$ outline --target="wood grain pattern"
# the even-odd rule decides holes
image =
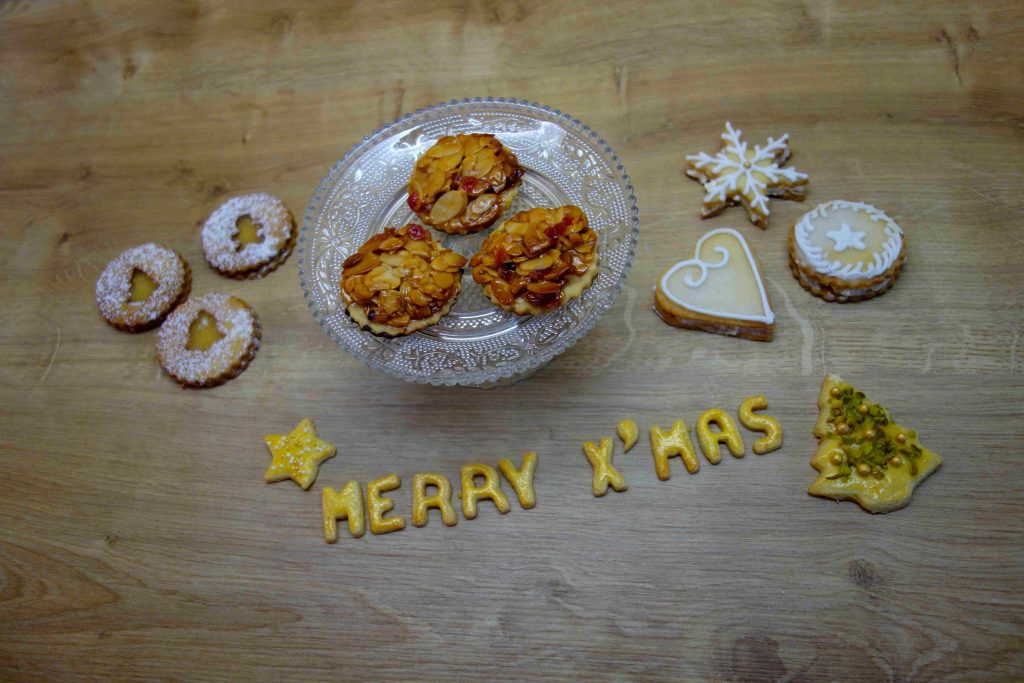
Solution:
[[[0,1],[0,433],[0,678],[7,680],[177,679],[895,681],[1024,679],[1024,520],[1022,516],[1024,219],[1024,12],[1018,2],[910,3],[454,3],[94,2]],[[582,118],[615,147],[636,183],[642,222],[638,259],[619,302],[584,340],[526,382],[494,391],[416,387],[377,375],[337,349],[312,320],[298,288],[295,258],[263,281],[220,279],[203,261],[197,226],[227,196],[258,190],[279,194],[298,216],[329,166],[364,135],[402,113],[443,100],[488,94],[542,102]],[[229,291],[252,303],[265,325],[263,349],[241,377],[210,391],[182,391],[154,363],[154,334],[121,334],[100,321],[93,300],[94,281],[104,264],[128,245],[158,239],[175,246],[194,266],[194,292]],[[889,408],[947,460],[905,510],[881,517],[807,496],[817,385],[826,370],[838,372]],[[537,508],[501,516],[485,502],[478,518],[387,535],[325,544],[320,529],[319,490],[397,472],[396,512],[409,516],[412,474],[433,469],[455,480],[463,462],[519,459],[526,449],[538,451]],[[872,302],[829,305],[804,293],[786,269],[785,237],[790,223],[813,204],[837,197],[872,202],[893,215],[908,231],[911,258],[895,289]],[[659,271],[686,255],[704,230],[739,227],[760,257],[779,321],[774,342],[762,344],[669,328],[652,315],[650,290]],[[751,393],[765,393],[786,431],[783,449],[685,473],[676,460],[670,481],[657,481],[645,434],[631,453],[615,457],[630,489],[595,500],[580,443],[612,433],[623,416],[647,429],[716,405],[732,410]],[[736,208],[706,222],[697,218],[701,188],[683,174],[683,154],[714,149],[726,117],[755,141],[789,131],[797,168],[811,174],[808,204],[775,201],[768,231],[754,229]],[[308,493],[289,482],[265,486],[263,434],[289,430],[305,415],[340,449]]]

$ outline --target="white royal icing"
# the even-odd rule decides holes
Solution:
[[[681,261],[668,270],[661,279],[659,287],[668,298],[680,306],[699,313],[724,318],[751,321],[757,321],[769,324],[774,321],[774,315],[770,307],[762,280],[751,250],[740,233],[730,228],[720,228],[707,233],[697,242],[692,259]],[[695,278],[693,273],[686,273],[680,278],[686,287],[696,291],[708,282],[710,271],[722,269],[726,267],[734,256],[728,247],[720,245],[712,246],[712,251],[721,257],[718,261],[710,262],[701,258],[701,251],[704,243],[718,235],[728,235],[735,239],[741,247],[756,286],[756,294],[759,299],[760,312],[744,312],[736,310],[718,310],[686,301],[674,292],[671,284],[677,272],[685,268],[698,268],[699,276]],[[735,291],[738,283],[734,281],[725,281],[729,288],[727,301],[734,301],[742,292]]]
[[[713,157],[704,152],[694,155],[687,155],[686,159],[693,162],[696,170],[705,174],[704,186],[706,194],[703,202],[719,204],[738,194],[746,195],[751,206],[765,216],[769,216],[768,199],[782,179],[793,185],[800,180],[807,180],[809,176],[794,169],[779,167],[789,158],[788,134],[784,134],[778,139],[768,138],[766,147],[754,146],[753,154],[749,154],[747,143],[741,139],[742,131],[734,129],[727,120],[726,129],[720,137],[726,144]],[[768,182],[759,179],[758,175],[764,176]],[[746,183],[741,187],[740,182],[744,178]]]
[[[899,256],[903,245],[902,230],[890,217],[877,208],[865,203],[835,200],[819,205],[804,215],[794,226],[794,236],[801,255],[816,272],[840,278],[859,279],[876,277],[886,272],[894,263]],[[829,250],[827,243],[814,239],[818,230],[826,230],[823,235],[835,245]],[[866,230],[856,231],[850,226],[855,221]],[[840,227],[834,230],[827,230],[828,225],[839,221]]]

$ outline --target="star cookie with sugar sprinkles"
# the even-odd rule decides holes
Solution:
[[[265,442],[273,457],[272,462],[265,474],[265,482],[270,483],[291,479],[307,490],[316,479],[320,463],[336,454],[336,449],[334,445],[317,437],[313,423],[310,419],[304,418],[290,434],[272,434],[264,437]]]
[[[734,129],[727,120],[722,136],[723,147],[714,157],[702,152],[696,155],[687,155],[687,175],[703,183],[706,193],[703,201],[702,218],[718,215],[728,205],[741,204],[747,209],[750,221],[762,229],[766,229],[769,214],[768,201],[770,197],[800,201],[804,199],[809,176],[794,169],[780,167],[789,159],[788,133],[777,139],[769,137],[765,148],[755,145],[752,150],[741,138],[743,131]]]

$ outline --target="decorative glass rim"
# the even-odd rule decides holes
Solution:
[[[319,183],[307,206],[297,243],[299,281],[306,301],[315,319],[328,336],[348,352],[373,369],[407,381],[438,386],[496,386],[510,384],[529,375],[575,344],[591,330],[618,298],[635,258],[639,229],[639,210],[632,182],[621,160],[606,141],[580,120],[558,110],[538,103],[512,98],[477,97],[437,103],[403,115],[375,130],[348,150]],[[357,348],[334,329],[326,311],[322,310],[311,294],[312,263],[306,263],[312,257],[311,244],[325,208],[323,204],[328,195],[361,156],[385,140],[420,123],[428,122],[436,114],[479,107],[498,110],[508,106],[539,113],[548,121],[552,118],[566,130],[575,132],[603,153],[605,160],[619,176],[618,181],[625,191],[630,231],[624,239],[624,261],[614,282],[595,303],[595,311],[573,329],[572,334],[561,337],[548,346],[534,347],[535,351],[512,362],[459,374],[433,376],[408,372],[398,372],[388,364],[388,355],[380,353],[368,354]],[[364,330],[363,335],[374,337],[370,332]]]

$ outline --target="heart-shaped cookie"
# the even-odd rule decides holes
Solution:
[[[720,228],[706,233],[697,243],[693,258],[676,263],[660,277],[655,295],[656,310],[665,321],[676,326],[765,341],[772,339],[774,328],[774,317],[755,257],[742,235],[731,228]]]

